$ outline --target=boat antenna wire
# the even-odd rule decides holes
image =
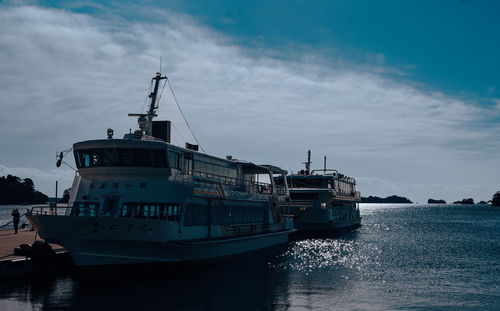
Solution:
[[[173,122],[171,124],[172,127],[180,138],[184,141],[187,141],[180,132],[177,128]],[[160,102],[162,95],[164,91],[164,89],[167,83],[168,79],[165,80],[167,81],[165,81],[161,91],[158,97],[158,102]],[[159,104],[155,109],[159,110]]]
[[[158,98],[157,102],[159,103],[162,97],[162,95],[164,91],[165,85],[166,87],[166,82],[164,82],[164,84],[160,93],[158,97]],[[158,103],[155,108],[155,110],[159,110],[159,106],[160,107]],[[169,80],[167,79],[166,79],[167,81]]]
[[[173,128],[179,137],[184,141],[186,141],[186,140],[174,124],[175,123],[171,123],[172,128]]]
[[[170,89],[177,106],[184,120],[192,135],[196,142],[200,147],[204,154],[205,153],[206,153],[204,149],[199,142],[189,124],[185,117],[183,112],[179,104],[175,94],[171,85],[169,81],[169,79],[167,79],[167,83],[168,83]]]
[[[145,97],[145,102],[144,100],[143,106],[141,110],[141,114],[145,112],[144,111],[146,107],[147,102],[149,98],[149,94],[151,93],[153,86],[153,81],[151,81],[149,89]]]

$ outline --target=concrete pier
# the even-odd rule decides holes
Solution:
[[[13,230],[0,231],[0,260],[10,260],[17,259],[25,257],[13,256],[14,248],[18,247],[22,244],[32,244],[36,240],[42,240],[36,233],[36,231],[31,231],[28,229],[20,229],[16,235]],[[57,252],[63,249],[60,245],[54,244],[50,244],[53,249]]]
[[[2,280],[23,277],[28,277],[40,272],[40,267],[35,264],[32,260],[23,256],[18,256],[14,255],[14,248],[18,247],[22,244],[28,244],[32,245],[36,240],[41,240],[35,231],[31,231],[28,229],[20,229],[16,235],[13,230],[0,231],[0,281]],[[54,244],[50,244],[56,255],[48,268],[52,271],[67,271],[68,267],[72,265],[71,257],[69,255],[60,245]]]

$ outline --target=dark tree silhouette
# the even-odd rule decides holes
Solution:
[[[0,177],[0,204],[35,204],[46,203],[49,197],[40,192],[35,190],[33,181],[29,178],[22,180],[19,177],[8,174],[6,177]]]
[[[63,203],[68,203],[69,201],[71,188],[69,188],[64,190],[63,196],[60,202]]]

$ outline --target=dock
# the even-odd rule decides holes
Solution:
[[[43,241],[38,235],[37,232],[29,229],[20,229],[16,235],[13,230],[6,230],[0,231],[0,281],[10,279],[25,277],[29,277],[40,272],[40,267],[31,259],[24,256],[14,255],[14,249],[17,248],[22,244],[26,244],[33,245],[34,241]],[[47,268],[47,271],[54,272],[68,271],[72,263],[70,255],[62,246],[55,244],[49,244],[56,254],[47,267],[43,267],[43,269]]]

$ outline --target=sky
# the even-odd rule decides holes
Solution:
[[[307,150],[312,150],[313,167],[322,168],[325,154],[328,166],[357,179],[357,189],[365,196],[402,195],[416,202],[425,202],[430,198],[454,201],[470,197],[476,200],[489,200],[500,187],[500,28],[498,1],[173,1],[158,2],[150,1],[1,1],[0,9],[0,131],[0,175],[12,174],[34,180],[36,188],[50,196],[54,195],[55,180],[59,180],[60,189],[69,188],[75,172],[67,166],[55,167],[56,153],[69,148],[77,141],[105,138],[107,128],[113,128],[116,138],[136,128],[136,120],[126,115],[143,110],[152,78],[158,70],[167,75],[182,109],[198,140],[207,153],[222,157],[229,156],[262,164],[273,164],[294,172],[303,168]],[[195,143],[167,87],[160,100],[159,119],[173,121],[173,143],[183,146],[185,142]],[[70,155],[66,161],[74,167]]]

